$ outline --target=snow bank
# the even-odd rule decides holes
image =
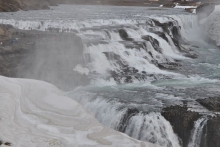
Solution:
[[[196,9],[198,7],[196,6],[185,6],[177,5],[173,8],[185,9],[189,8]]]
[[[215,8],[214,12],[213,13],[212,12],[210,16],[205,19],[204,18],[201,22],[205,30],[206,28],[207,30],[209,35],[212,40],[215,41],[218,46],[220,46],[220,5],[216,5]]]
[[[52,85],[44,82],[32,80],[18,79],[13,79],[0,76],[0,97],[1,101],[0,106],[0,126],[1,130],[0,135],[0,139],[3,143],[8,142],[17,147],[40,147],[86,147],[108,146],[117,147],[139,147],[137,146],[145,147],[154,147],[156,146],[149,143],[141,142],[131,138],[126,135],[103,126],[98,123],[97,120],[80,105],[70,98],[64,96],[62,92]]]

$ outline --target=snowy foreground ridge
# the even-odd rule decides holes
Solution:
[[[0,126],[1,130],[0,135],[0,139],[3,143],[8,142],[13,146],[18,147],[89,147],[97,146],[128,147],[157,147],[149,143],[141,142],[131,138],[126,135],[103,126],[89,113],[79,104],[73,100],[63,95],[61,91],[54,86],[45,82],[33,80],[17,79],[8,78],[0,76],[0,97],[1,101],[0,106]]]
[[[203,20],[203,26],[204,24],[207,30],[208,28],[208,32],[211,39],[219,46],[220,46],[220,5],[216,5],[218,6],[215,6],[215,10],[214,11],[210,16]]]

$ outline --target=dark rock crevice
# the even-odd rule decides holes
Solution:
[[[170,122],[173,127],[174,132],[176,133],[181,140],[182,144],[183,147],[187,147],[188,144],[190,139],[191,131],[192,130],[194,126],[194,122],[200,118],[201,116],[200,114],[195,112],[189,111],[188,112],[187,107],[177,106],[172,106],[170,107],[164,108],[161,114],[165,117],[164,118]]]

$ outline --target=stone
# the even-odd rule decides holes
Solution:
[[[220,136],[220,117],[218,114],[218,116],[211,118],[207,121],[207,125],[203,128],[205,128],[203,135],[204,133],[205,135],[202,140],[201,145],[201,147],[219,147],[220,145],[220,138],[219,140]]]
[[[188,144],[190,139],[191,131],[194,127],[194,122],[200,118],[201,116],[199,113],[186,110],[189,109],[185,106],[181,106],[177,105],[178,106],[174,106],[168,107],[163,109],[161,115],[162,113],[162,117],[163,115],[165,119],[169,121],[173,128],[174,132],[175,133],[180,137],[182,141],[182,145],[183,147],[187,147]]]
[[[6,32],[5,33],[5,29],[4,31],[0,26],[0,36],[4,36]]]
[[[4,145],[9,146],[11,146],[11,143],[7,142],[5,142]]]
[[[214,97],[216,98],[210,98],[202,99],[198,99],[197,102],[198,102],[203,106],[209,110],[214,111],[220,112],[220,98],[218,97]]]

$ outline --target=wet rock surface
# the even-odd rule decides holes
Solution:
[[[220,145],[220,139],[219,141],[220,135],[220,116],[218,115],[214,117],[213,117],[208,120],[207,124],[204,128],[203,133],[204,134],[203,137],[201,144],[201,147],[219,147]]]
[[[22,10],[26,10],[24,11],[31,10],[46,9],[50,9],[49,8],[50,5],[54,5],[55,3],[55,1],[51,0],[36,0],[38,1],[34,0],[0,0],[0,12],[10,12]]]
[[[170,107],[164,108],[161,114],[170,122],[173,127],[174,132],[178,135],[181,140],[182,144],[183,147],[187,147],[188,144],[190,139],[191,131],[192,130],[194,126],[194,122],[202,116],[198,113],[186,110],[189,108],[182,106],[172,106]]]
[[[220,112],[220,98],[218,97],[212,97],[214,98],[199,99],[196,101],[198,102],[202,105],[208,109],[212,111],[215,111]]]
[[[170,122],[172,126],[175,133],[180,137],[181,141],[183,147],[187,147],[192,133],[195,121],[196,121],[203,116],[208,118],[207,124],[204,126],[202,130],[201,143],[200,142],[201,147],[218,147],[220,144],[219,137],[220,139],[220,123],[219,125],[220,120],[220,116],[217,114],[214,116],[206,116],[206,114],[202,114],[197,112],[195,112],[188,110],[188,107],[183,105],[184,106],[174,106],[168,107],[163,109],[161,114]],[[218,101],[213,98],[206,98],[208,99],[196,100],[199,102],[204,106],[212,110],[216,109],[214,110],[220,111],[216,108],[218,108]]]

